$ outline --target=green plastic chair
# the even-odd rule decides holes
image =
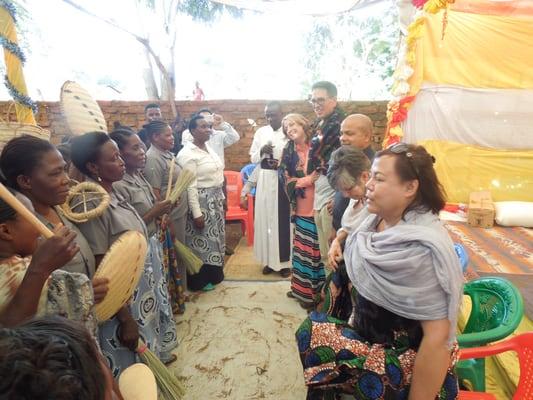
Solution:
[[[460,348],[479,347],[505,338],[515,331],[522,319],[524,309],[522,296],[517,288],[508,280],[498,277],[482,277],[466,283],[463,292],[471,298],[472,308],[469,318],[462,334],[457,337]],[[485,358],[459,361],[456,368],[460,383],[476,391],[485,392]],[[471,384],[465,384],[465,380]]]

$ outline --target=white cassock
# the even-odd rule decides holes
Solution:
[[[288,141],[283,132],[281,127],[276,131],[269,125],[260,128],[256,131],[250,151],[251,161],[257,164],[258,173],[256,191],[254,230],[254,256],[263,266],[267,266],[276,271],[291,267],[291,261],[280,262],[278,215],[278,175],[277,170],[261,169],[260,164],[261,158],[260,151],[265,144],[273,144],[273,157],[280,161],[283,149]]]

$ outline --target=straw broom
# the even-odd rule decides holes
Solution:
[[[197,274],[200,270],[203,264],[202,260],[191,250],[185,245],[176,239],[174,242],[174,246],[177,254],[180,259],[186,267],[188,273],[192,275]]]
[[[170,161],[169,172],[168,180],[167,185],[167,189],[165,197],[165,200],[168,200],[170,197],[172,185],[173,171],[174,171],[175,163],[172,161]]]
[[[183,398],[185,394],[185,389],[181,382],[177,378],[160,360],[147,346],[147,345],[140,340],[136,351],[141,359],[150,369],[154,375],[161,395],[159,398],[163,400],[178,400]]]
[[[173,203],[177,201],[179,197],[189,186],[193,182],[196,177],[194,173],[188,169],[184,169],[179,175],[170,194],[167,198]]]
[[[192,275],[197,274],[203,264],[202,260],[192,252],[189,248],[179,241],[175,239],[174,246],[177,254],[186,267],[188,273]],[[172,203],[176,202],[180,196],[189,186],[195,180],[195,174],[191,171],[185,168],[179,175],[168,198]]]

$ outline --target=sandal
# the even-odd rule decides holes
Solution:
[[[162,361],[165,366],[166,364],[166,366],[171,364],[177,360],[177,355],[173,354],[172,354],[170,358],[170,359],[163,361]]]
[[[291,270],[288,268],[284,268],[279,271],[280,276],[284,278],[288,278],[291,274]]]
[[[213,284],[209,283],[205,285],[201,290],[205,292],[210,291],[215,289],[215,286]]]

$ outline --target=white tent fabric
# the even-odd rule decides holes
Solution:
[[[244,9],[252,10],[269,13],[301,14],[318,16],[335,14],[345,12],[355,8],[359,8],[370,4],[380,2],[385,0],[293,0],[211,0],[214,2],[237,7]]]
[[[448,86],[426,84],[421,89],[412,105],[407,118],[402,124],[406,142],[411,143],[429,139],[444,140],[499,149],[533,149],[533,90],[497,89],[476,89]]]

